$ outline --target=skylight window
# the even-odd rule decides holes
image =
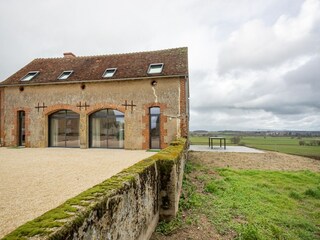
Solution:
[[[163,69],[163,65],[165,64],[162,63],[157,63],[153,64],[150,64],[148,70],[148,74],[156,74],[161,73]]]
[[[29,81],[35,77],[39,74],[39,71],[31,71],[23,77],[20,81]]]
[[[60,80],[64,80],[68,78],[73,72],[73,70],[69,70],[67,71],[63,71],[59,77],[57,78]]]
[[[117,69],[118,68],[107,68],[104,73],[103,76],[103,78],[108,78],[113,77]]]

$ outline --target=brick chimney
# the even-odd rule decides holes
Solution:
[[[74,58],[77,56],[75,55],[71,52],[65,52],[67,53],[63,53],[65,59],[66,58]]]

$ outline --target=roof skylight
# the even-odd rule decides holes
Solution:
[[[103,78],[108,78],[113,77],[117,69],[118,68],[107,68],[104,73],[103,76]]]
[[[67,71],[63,71],[58,78],[60,80],[64,80],[68,78],[73,72],[73,70],[69,70]]]
[[[39,71],[30,71],[29,73],[24,76],[24,77],[19,80],[21,81],[29,81],[39,74]]]
[[[153,63],[155,64],[150,64],[148,70],[148,74],[156,74],[161,73],[163,69],[163,65],[165,64],[162,63]]]

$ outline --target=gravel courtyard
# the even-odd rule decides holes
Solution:
[[[156,153],[139,150],[132,151],[128,150],[100,149],[78,149],[46,148],[0,148],[0,238],[22,224],[61,204],[68,199],[97,184],[139,161],[150,156]]]

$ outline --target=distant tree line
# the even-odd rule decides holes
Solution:
[[[300,140],[299,143],[300,146],[320,146],[320,140],[312,140],[308,142],[307,142],[304,140]]]

